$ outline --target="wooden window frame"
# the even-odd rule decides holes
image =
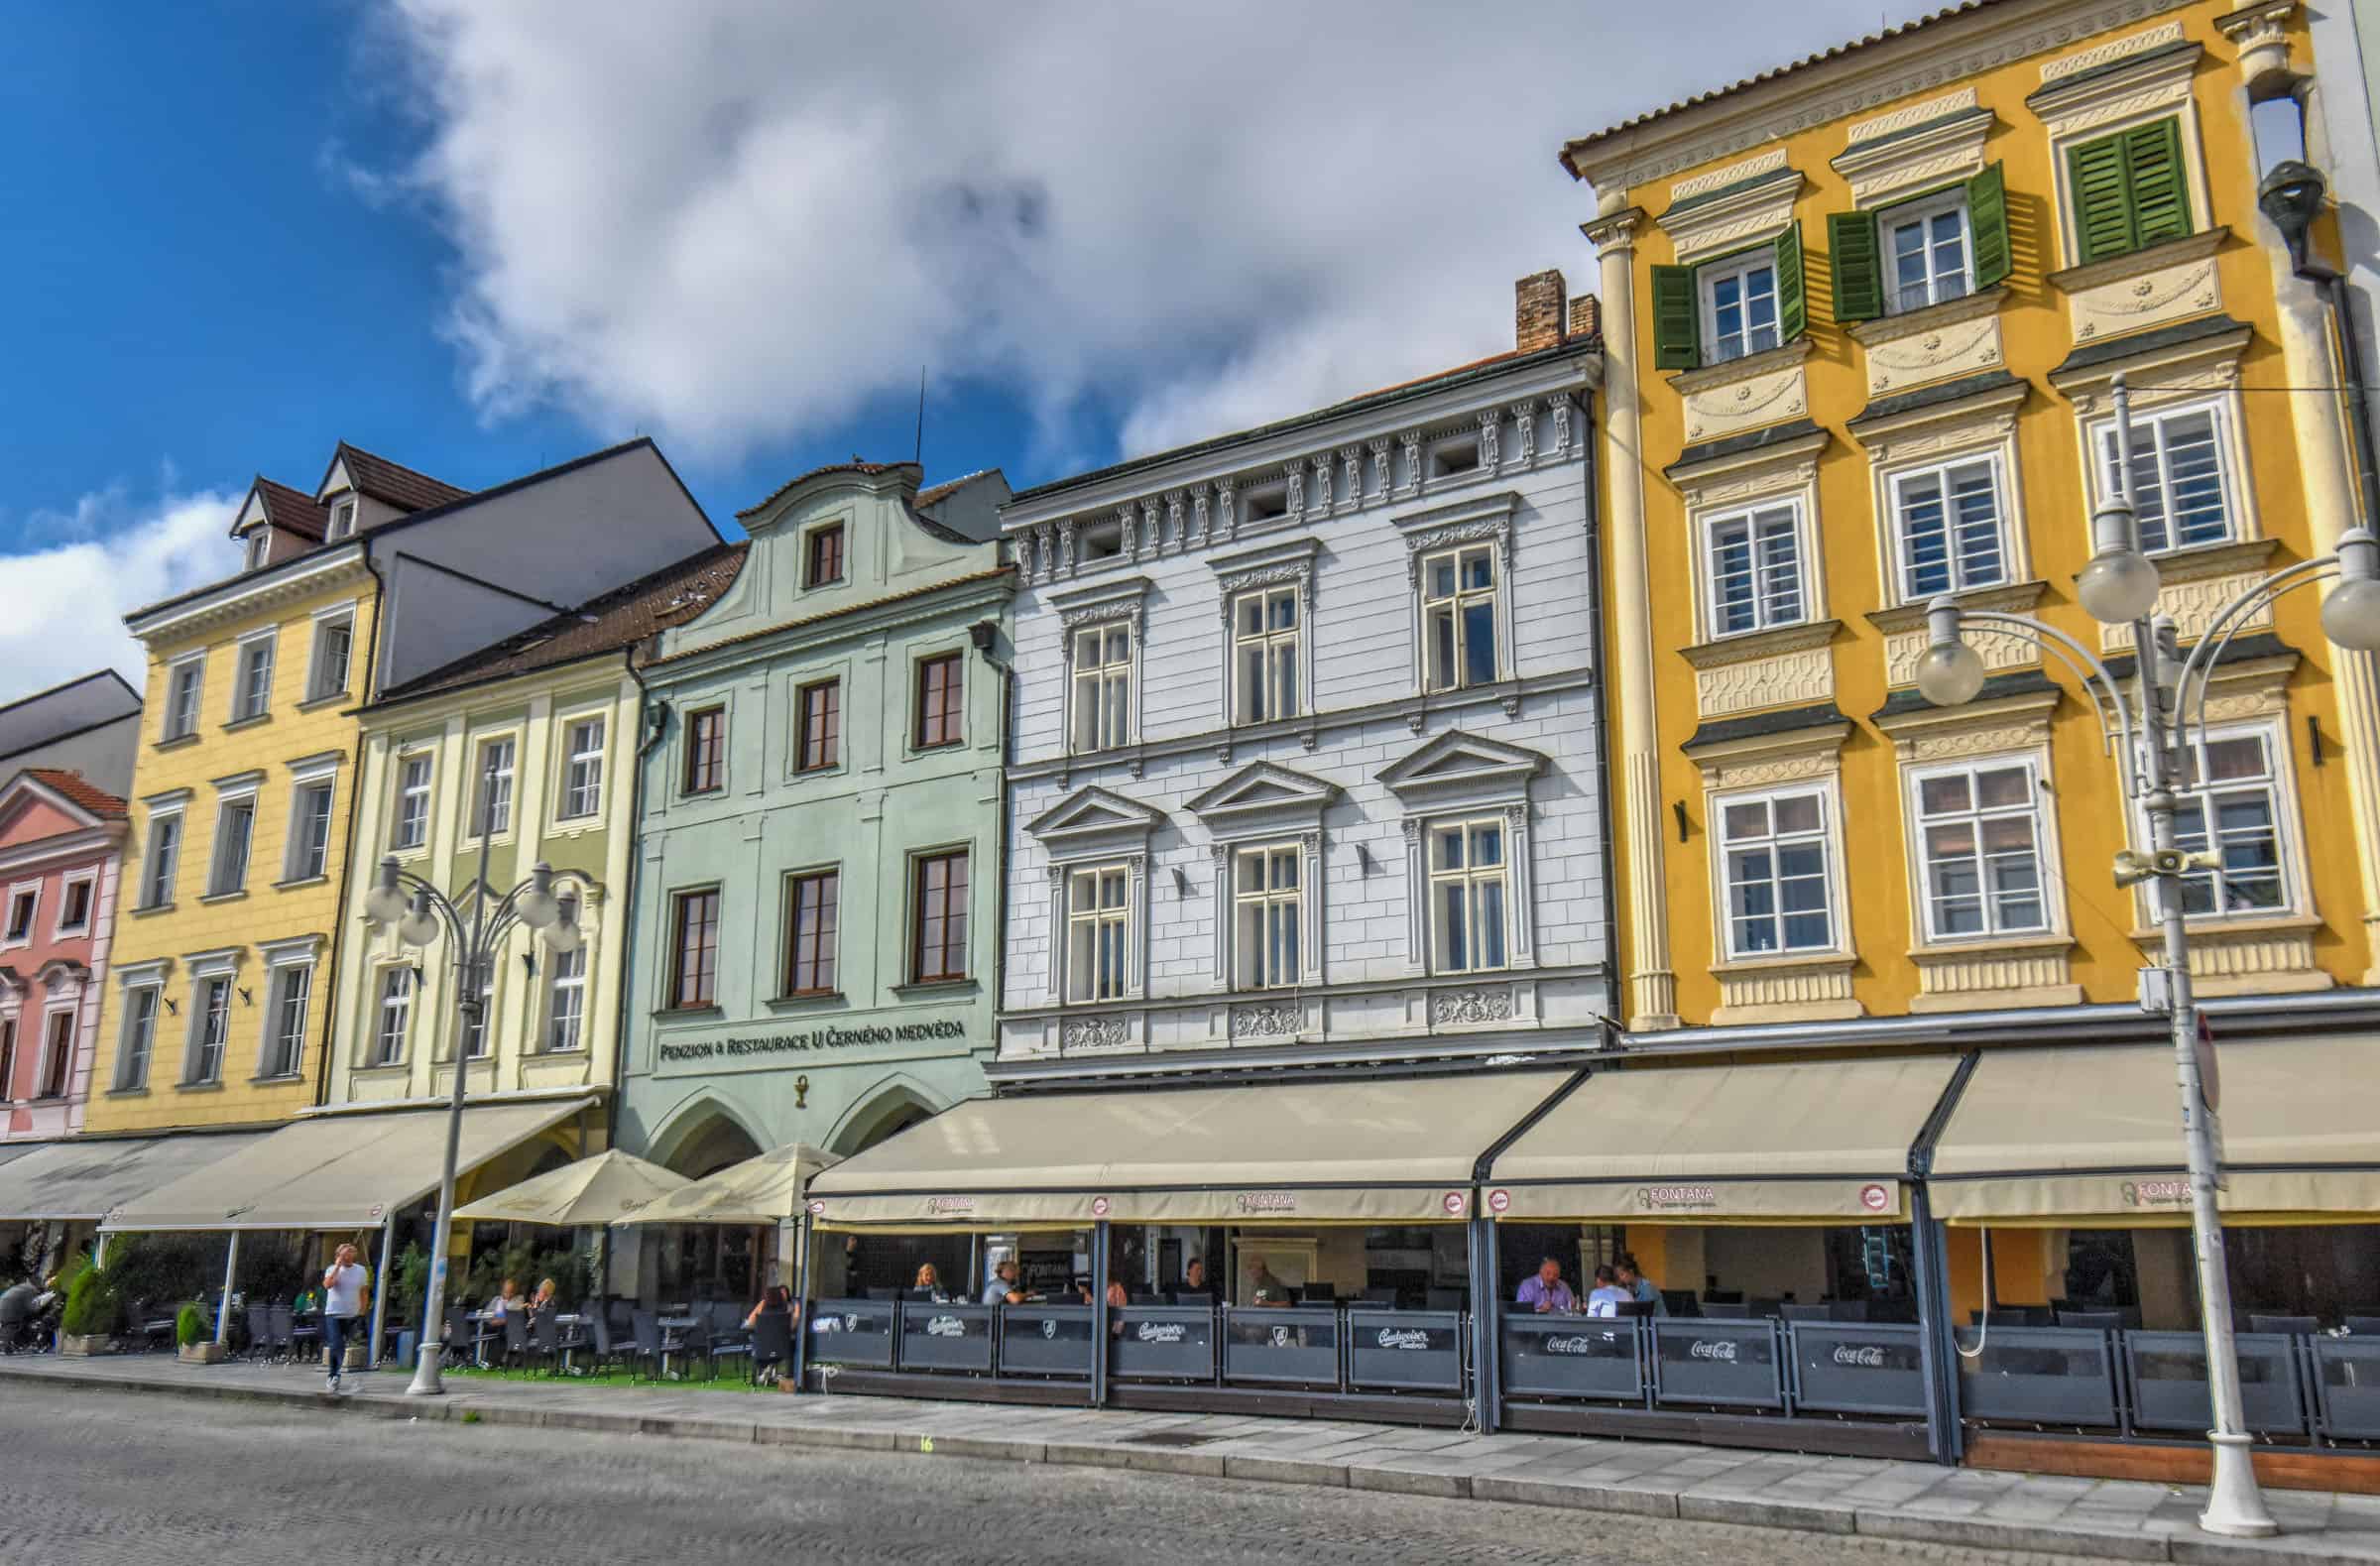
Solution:
[[[723,890],[717,885],[676,890],[670,896],[667,1011],[707,1011],[716,1007]],[[689,920],[699,903],[707,905],[698,921]],[[688,999],[688,983],[696,983],[699,993]],[[704,941],[691,945],[699,930]]]
[[[839,995],[839,941],[841,922],[840,874],[838,866],[787,874],[785,879],[786,938],[781,979],[782,999],[809,999]],[[810,925],[804,923],[803,892],[812,886],[825,888]],[[811,983],[803,983],[805,962]]]
[[[909,982],[922,985],[968,981],[968,949],[973,934],[968,906],[972,884],[971,850],[962,847],[913,855],[909,875]],[[947,867],[956,863],[960,870],[955,896],[946,867],[940,892],[929,891],[929,878],[935,866]],[[928,967],[927,927],[938,916],[944,934],[934,955],[936,966]],[[954,915],[960,931],[955,941],[949,933]],[[939,912],[929,909],[929,900],[938,896],[940,903]],[[955,952],[956,967],[948,966]]]
[[[912,748],[918,751],[941,750],[966,744],[965,682],[964,653],[949,652],[918,659],[914,664],[911,733]],[[938,669],[949,671],[940,692],[941,711],[934,710],[933,672]]]
[[[688,712],[686,716],[685,740],[680,779],[682,794],[699,795],[723,791],[726,783],[727,709],[724,703],[715,703]]]

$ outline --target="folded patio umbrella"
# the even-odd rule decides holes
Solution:
[[[456,1217],[475,1220],[505,1220],[556,1227],[604,1226],[689,1185],[687,1179],[661,1166],[615,1149],[559,1167],[457,1209]]]
[[[669,1224],[768,1225],[789,1222],[798,1215],[809,1178],[841,1159],[814,1146],[798,1143],[785,1145],[693,1182],[612,1221],[616,1225]]]

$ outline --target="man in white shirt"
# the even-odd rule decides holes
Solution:
[[[321,1276],[324,1295],[324,1338],[327,1357],[326,1392],[339,1394],[348,1337],[357,1330],[369,1277],[368,1270],[359,1264],[357,1248],[351,1243],[339,1246],[332,1264]]]
[[[1631,1300],[1628,1290],[1618,1285],[1614,1267],[1607,1265],[1596,1266],[1594,1274],[1595,1286],[1588,1296],[1586,1312],[1591,1317],[1617,1317],[1617,1306]]]

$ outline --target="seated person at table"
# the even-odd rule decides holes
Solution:
[[[1516,1304],[1532,1308],[1537,1313],[1576,1313],[1578,1301],[1569,1286],[1562,1278],[1562,1267],[1558,1258],[1546,1257],[1542,1261],[1537,1272],[1522,1282],[1516,1294]]]
[[[1632,1300],[1651,1305],[1651,1313],[1657,1316],[1668,1315],[1666,1303],[1659,1289],[1644,1275],[1633,1253],[1623,1252],[1614,1257],[1613,1265],[1617,1285],[1627,1291]]]
[[[11,1343],[27,1330],[34,1315],[35,1303],[39,1290],[31,1280],[24,1280],[0,1293],[0,1344]]]
[[[1628,1291],[1618,1286],[1614,1267],[1608,1265],[1599,1265],[1594,1271],[1595,1285],[1588,1296],[1586,1314],[1597,1317],[1616,1317],[1618,1305],[1632,1301]]]
[[[525,1312],[528,1303],[522,1296],[516,1279],[508,1277],[502,1280],[498,1296],[489,1302],[485,1312],[488,1319],[500,1322],[512,1315]]]
[[[1211,1295],[1211,1290],[1206,1280],[1203,1260],[1193,1257],[1187,1262],[1179,1293],[1183,1296],[1194,1294]]]
[[[1250,1262],[1250,1294],[1252,1304],[1289,1304],[1294,1300],[1295,1291],[1270,1271],[1268,1265],[1261,1257],[1254,1257]]]
[[[555,1309],[557,1304],[555,1279],[549,1277],[541,1279],[530,1301],[528,1309],[533,1313],[541,1313]]]
[[[748,1330],[755,1328],[762,1316],[767,1313],[782,1313],[790,1317],[793,1307],[788,1290],[780,1285],[772,1285],[765,1290],[760,1299],[744,1319],[744,1327]]]
[[[947,1302],[947,1297],[940,1284],[937,1267],[928,1261],[919,1266],[912,1285],[913,1290],[924,1293],[937,1302]]]
[[[1027,1299],[1018,1282],[1019,1265],[1013,1260],[1004,1260],[995,1266],[992,1276],[985,1283],[980,1302],[986,1304],[1022,1304]]]

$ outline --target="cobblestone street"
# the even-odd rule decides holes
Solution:
[[[863,1452],[819,1453],[488,1425],[385,1420],[11,1385],[0,1410],[0,1561],[27,1566],[113,1566],[231,1561],[247,1566],[359,1566],[379,1562],[468,1566],[585,1566],[586,1562],[1055,1563],[1194,1559],[1206,1566],[1260,1562],[1615,1563],[1640,1562],[1844,1566],[1910,1560],[1960,1565],[2046,1559],[1718,1525],[1149,1474]]]

